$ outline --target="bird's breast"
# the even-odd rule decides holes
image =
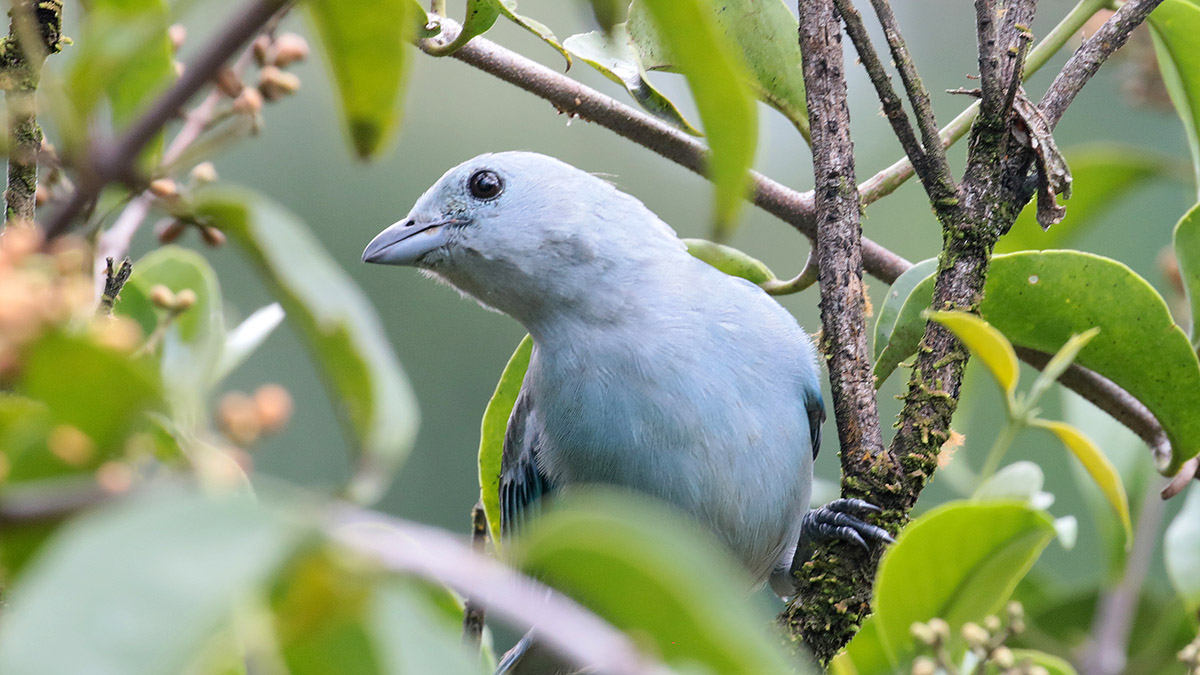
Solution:
[[[690,513],[724,539],[756,575],[767,573],[785,537],[807,505],[811,472],[811,450],[804,408],[785,368],[770,372],[753,362],[707,352],[694,344],[674,350],[626,344],[610,351],[597,342],[557,354],[540,353],[531,364],[528,383],[534,390],[544,428],[542,468],[558,485],[607,484],[629,488],[656,497]]]

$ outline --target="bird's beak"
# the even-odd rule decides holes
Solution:
[[[362,258],[363,262],[393,265],[414,265],[422,256],[446,243],[448,238],[446,227],[464,223],[461,219],[450,218],[431,222],[423,222],[419,219],[411,218],[392,225],[381,232],[370,242],[364,251]]]

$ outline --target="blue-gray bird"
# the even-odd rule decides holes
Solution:
[[[756,582],[768,581],[779,595],[793,593],[793,566],[805,561],[813,543],[836,536],[860,544],[890,540],[886,532],[855,517],[878,509],[858,500],[842,500],[809,512],[813,465],[825,416],[813,343],[790,314],[753,283],[723,273],[690,255],[674,231],[639,201],[598,178],[555,159],[526,151],[480,155],[452,169],[420,197],[407,217],[376,235],[362,255],[365,262],[413,266],[523,324],[535,344],[504,442],[501,482],[501,528],[510,533],[535,510],[542,497],[576,484],[608,484],[635,490],[672,504],[713,532],[744,565]]]

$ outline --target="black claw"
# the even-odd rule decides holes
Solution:
[[[800,550],[807,550],[819,543],[836,539],[844,541],[860,548],[865,552],[870,552],[870,543],[892,543],[893,539],[886,530],[866,522],[855,516],[881,512],[879,507],[859,499],[839,499],[809,513],[804,517],[801,534]]]
[[[852,498],[843,498],[828,503],[823,508],[836,512],[843,513],[878,513],[883,512],[881,508],[875,505],[860,499]]]

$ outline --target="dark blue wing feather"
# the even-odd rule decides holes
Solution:
[[[812,444],[812,450],[814,461],[819,453],[821,441],[821,429],[826,416],[822,398],[819,390],[810,394],[805,397],[805,403],[810,429],[810,436]]]
[[[528,387],[523,384],[509,421],[503,448],[499,486],[500,498],[501,531],[504,536],[513,536],[537,509],[542,498],[555,490],[548,477],[540,470],[538,458],[543,435],[533,397]]]

